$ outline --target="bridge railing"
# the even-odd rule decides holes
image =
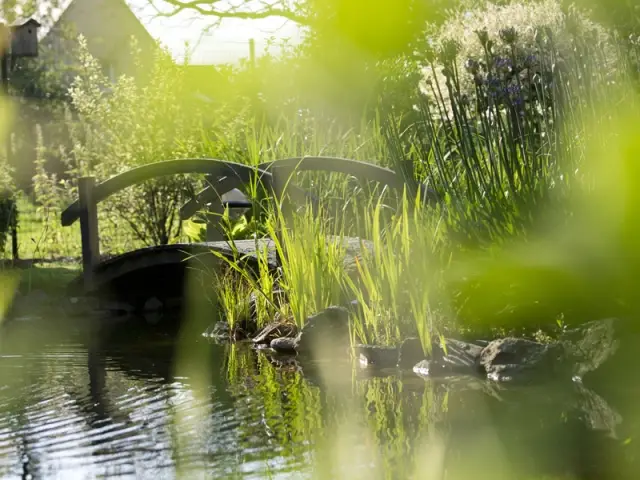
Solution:
[[[375,181],[395,189],[400,189],[407,185],[413,193],[417,191],[417,185],[414,174],[412,161],[407,161],[400,175],[394,171],[375,164],[335,157],[314,156],[316,157],[297,157],[272,161],[259,164],[257,168],[266,172],[279,172],[276,178],[289,179],[294,172],[311,171],[325,171],[343,173],[350,175],[356,175],[363,180]],[[227,192],[234,188],[238,188],[237,183],[231,179],[223,178],[212,183],[183,205],[180,211],[180,218],[184,220],[189,219],[199,211],[221,199],[220,192]],[[442,200],[436,191],[423,185],[424,202],[433,202]],[[294,184],[290,184],[289,188],[300,198],[301,190]],[[320,201],[310,193],[302,191],[315,205]],[[238,205],[238,208],[245,208],[247,204]]]
[[[97,185],[94,177],[84,177],[79,179],[78,190],[79,198],[61,213],[61,224],[68,227],[80,219],[81,231],[83,271],[85,286],[90,287],[92,280],[92,273],[100,258],[99,233],[97,209],[98,204],[110,196],[124,189],[158,177],[181,174],[205,174],[210,185],[198,194],[196,198],[186,203],[181,210],[181,219],[189,218],[204,205],[213,204],[213,210],[222,208],[222,203],[217,201],[224,194],[235,188],[241,188],[251,182],[257,175],[262,184],[271,190],[275,199],[285,199],[285,192],[290,197],[310,200],[314,206],[318,203],[318,199],[289,181],[295,171],[316,171],[335,172],[354,175],[363,180],[378,182],[391,188],[399,190],[407,186],[413,191],[418,191],[412,169],[408,162],[401,173],[371,163],[335,157],[325,157],[320,156],[282,159],[253,166],[213,159],[188,159],[164,161],[138,167],[115,176]]]
[[[212,177],[223,177],[235,180],[234,186],[249,183],[256,174],[264,185],[272,185],[272,174],[251,166],[237,163],[211,159],[185,159],[164,161],[138,167],[115,176],[97,185],[94,177],[84,177],[79,179],[78,186],[78,192],[79,198],[63,211],[61,215],[61,222],[63,226],[69,226],[80,220],[83,273],[85,286],[90,287],[92,280],[92,273],[100,258],[99,235],[97,208],[98,204],[114,194],[124,189],[158,177],[182,174],[202,174]]]

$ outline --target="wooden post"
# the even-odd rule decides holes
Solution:
[[[97,205],[94,199],[95,177],[83,177],[78,180],[78,185],[80,212],[81,242],[82,248],[83,274],[85,290],[87,291],[91,289],[93,285],[93,269],[98,264],[100,256],[97,210]]]
[[[224,213],[224,207],[221,201],[215,199],[213,202],[207,205],[206,216],[207,220],[206,227],[206,241],[211,242],[224,240],[224,236],[219,227],[220,222],[220,218]]]
[[[415,178],[415,166],[413,160],[406,159],[402,160],[401,167],[401,172],[405,184],[407,189],[408,200],[412,203],[415,199],[418,189],[418,183]],[[420,192],[423,194],[426,192]]]
[[[211,189],[216,193],[216,198],[206,205],[206,241],[209,242],[224,240],[222,233],[218,227],[220,222],[220,215],[224,214],[224,209],[221,198],[218,196],[214,186],[217,182],[217,179],[211,175],[206,175],[206,182]]]
[[[1,61],[2,90],[3,94],[8,97],[9,93],[9,71],[10,53],[6,50],[2,52]]]
[[[19,259],[19,255],[18,234],[17,230],[18,220],[18,214],[17,199],[13,203],[12,209],[11,224],[12,248],[12,256],[14,261]]]

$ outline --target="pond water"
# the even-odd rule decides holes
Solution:
[[[479,381],[426,381],[409,372],[380,372],[359,369],[349,364],[298,364],[254,350],[245,345],[215,345],[164,322],[154,326],[140,320],[24,319],[7,322],[0,337],[0,477],[5,478],[344,478],[509,479],[638,478],[635,431],[640,426],[636,384],[591,386],[574,383],[504,389]]]

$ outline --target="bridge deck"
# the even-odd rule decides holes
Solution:
[[[111,257],[102,261],[93,268],[95,282],[94,290],[100,290],[113,282],[135,273],[137,277],[135,281],[137,285],[131,287],[138,288],[141,281],[146,283],[146,276],[149,282],[170,281],[170,278],[156,278],[164,275],[157,269],[164,267],[175,267],[190,260],[189,267],[198,267],[199,259],[212,259],[211,251],[219,252],[229,259],[234,258],[234,245],[237,252],[237,256],[250,267],[256,268],[258,264],[258,252],[266,248],[267,260],[270,269],[276,269],[278,265],[275,245],[272,239],[266,238],[255,240],[237,240],[231,243],[226,241],[176,244],[147,247]],[[368,250],[372,250],[372,242],[355,237],[346,237],[342,239],[345,250],[344,266],[347,271],[355,271],[355,259],[361,251],[363,246]],[[83,284],[80,277],[71,288],[79,287]],[[327,237],[329,242],[332,238],[338,241],[338,237]],[[144,275],[145,269],[149,269],[149,275]],[[170,270],[162,270],[169,274]]]

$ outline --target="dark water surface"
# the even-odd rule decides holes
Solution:
[[[177,327],[151,326],[140,320],[118,321],[31,319],[17,319],[5,325],[0,338],[0,478],[15,478],[336,478],[515,479],[640,478],[635,451],[640,402],[635,384],[620,385],[617,380],[596,390],[587,385],[570,383],[504,389],[479,381],[426,382],[410,372],[361,371],[348,363],[299,365],[260,353],[245,346],[213,345],[196,336],[181,335]]]

